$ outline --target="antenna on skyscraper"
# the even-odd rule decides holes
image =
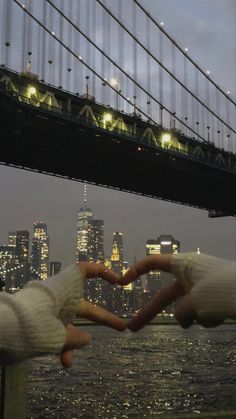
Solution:
[[[86,210],[87,206],[87,185],[85,182],[84,187],[84,207]]]

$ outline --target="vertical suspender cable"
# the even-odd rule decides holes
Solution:
[[[176,86],[175,81],[173,77],[171,77],[170,80],[171,85],[170,92],[170,106],[173,117],[171,117],[170,124],[170,128],[174,129],[175,127],[175,116],[174,118],[176,111]],[[176,71],[175,52],[175,46],[176,45],[172,44],[172,74],[175,75]]]
[[[122,69],[124,69],[124,31],[122,27],[120,26],[118,26],[118,62],[119,62]],[[120,22],[122,22],[123,16],[123,6],[122,8],[123,3],[122,0],[118,0],[118,4],[117,2],[118,8],[118,17]],[[124,91],[124,75],[123,73],[119,73],[118,79],[119,83],[118,88],[119,90]],[[120,107],[119,100],[118,102],[118,108]],[[118,95],[118,100],[120,99]]]
[[[195,114],[195,121],[196,125],[197,137],[198,139],[199,129],[199,120],[200,116],[199,111],[199,103],[200,102],[196,101],[195,106],[196,113]],[[197,68],[195,66],[194,70],[195,74],[195,94],[198,98],[199,94],[199,73]]]
[[[96,30],[97,18],[96,14],[97,10],[97,3],[95,2],[96,3],[92,5],[92,38],[96,45]],[[94,73],[92,73],[91,78],[92,76],[91,92],[92,96],[96,97],[96,79]],[[91,58],[91,65],[93,69],[96,69],[96,52],[94,48],[93,47]]]
[[[69,91],[71,91],[71,79],[72,63],[72,59],[71,55],[68,50],[67,55],[67,62],[66,60],[67,65],[66,72],[67,70],[66,83],[67,86],[66,86]],[[68,25],[67,39],[68,45],[72,45],[72,34],[73,28],[70,26],[72,25]],[[73,5],[72,4],[72,0],[67,0],[68,12],[69,19],[72,20],[72,9]]]
[[[161,104],[160,106],[159,123],[162,127],[163,125],[163,106],[162,108],[163,102],[163,69],[160,65],[159,67],[159,100]],[[163,60],[163,34],[161,30],[159,30],[159,60],[162,64]]]
[[[5,20],[6,12],[6,0],[3,0],[2,3],[2,5],[0,5],[1,17],[1,38],[2,36],[1,43],[1,64],[6,64],[5,61],[5,34],[6,18]]]
[[[23,13],[23,22],[22,39],[22,59],[21,68],[22,72],[25,71],[25,66],[26,48],[26,27],[27,17],[26,13]]]
[[[188,119],[189,115],[188,110],[188,94],[184,89],[184,117],[186,125],[188,124]],[[188,60],[187,56],[184,56],[184,84],[187,88],[188,84]],[[186,129],[186,136],[188,132],[187,126]]]
[[[137,44],[135,40],[133,42],[133,76],[135,83],[137,80]],[[136,37],[137,30],[136,25],[137,27],[137,14],[136,5],[137,4],[133,3],[132,12],[133,32],[134,36]],[[134,84],[133,89],[134,109],[134,113],[136,112],[136,108],[137,98],[138,92],[136,84]]]
[[[105,9],[103,9],[102,14],[102,46],[104,51],[106,52],[106,13]],[[106,59],[103,54],[101,60],[101,71],[103,78],[105,78],[107,81],[106,64]],[[103,83],[101,99],[102,103],[106,104],[106,93],[107,87],[106,83]]]
[[[59,87],[62,88],[63,86],[63,74],[62,72],[64,59],[63,61],[63,49],[61,45],[59,45],[59,63],[58,67],[59,75],[58,80],[59,78]],[[64,29],[64,20],[62,16],[60,14],[59,21],[59,35],[60,39],[63,39]],[[62,12],[64,12],[64,0],[61,0],[61,2],[60,7]]]
[[[208,110],[206,113],[206,120],[207,136],[207,140],[209,143],[210,137],[209,131],[210,129],[210,116]],[[210,100],[209,91],[209,80],[206,76],[205,80],[206,84],[206,103],[209,108],[209,98]]]
[[[107,14],[106,27],[106,52],[109,57],[110,57],[110,46],[111,48],[110,40],[111,36],[110,29],[110,18]],[[107,78],[110,82],[111,76],[110,69],[111,65],[110,61],[108,60],[106,64],[107,68]],[[108,89],[107,96],[108,104],[110,104],[110,89]],[[105,4],[106,2],[106,0],[105,0]]]
[[[147,90],[149,94],[147,97],[147,113],[150,117],[151,115],[151,102],[150,98],[151,84],[151,68],[150,55],[148,54],[146,54],[146,74],[147,80],[146,87],[147,85]],[[150,41],[151,43],[150,34],[150,20],[147,16],[146,19],[146,39],[147,49],[150,50]]]
[[[6,23],[5,30],[6,28],[5,37],[6,55],[5,60],[7,68],[8,67],[10,67],[11,48],[12,38],[12,1],[10,0],[7,1],[6,16]]]
[[[86,34],[90,39],[90,22],[91,8],[91,4],[90,0],[86,0],[86,14],[85,18],[86,26]],[[89,66],[91,66],[91,46],[89,42],[86,42],[86,61]],[[91,75],[90,71],[88,71],[87,70],[85,80],[86,78],[86,92],[88,96],[89,90],[89,79]]]
[[[219,147],[223,146],[221,144],[221,129],[220,122],[217,118],[217,146]],[[220,111],[220,97],[219,93],[220,93],[218,89],[216,87],[215,90],[216,106],[216,111],[218,115]]]
[[[55,66],[54,59],[55,61],[54,53],[55,43],[53,38],[51,37],[49,37],[49,41],[48,55],[49,73],[49,83],[54,84],[53,75]],[[51,6],[49,9],[49,29],[52,33],[53,31],[53,10]]]
[[[42,79],[45,80],[46,78],[46,63],[47,45],[47,35],[46,31],[43,30],[42,35],[42,57],[41,62],[42,66],[42,70],[41,75],[42,73]],[[46,27],[47,25],[47,4],[45,0],[43,2],[43,23]]]

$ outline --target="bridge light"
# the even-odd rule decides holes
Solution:
[[[187,52],[190,50],[186,47],[185,49],[184,47],[184,51]]]
[[[32,95],[36,95],[37,91],[35,87],[34,86],[30,86],[27,90],[28,92],[28,94],[31,98]]]
[[[163,145],[166,145],[171,142],[171,134],[167,133],[163,133],[161,136],[161,140]]]
[[[106,129],[106,125],[107,123],[111,123],[112,121],[112,115],[109,113],[105,113],[103,117],[104,128],[105,127]]]
[[[230,91],[228,89],[227,94],[230,95]]]
[[[119,86],[119,83],[117,79],[116,78],[112,78],[110,81],[111,86],[115,87]]]
[[[210,70],[207,70],[206,72],[209,76],[211,72],[210,71]]]

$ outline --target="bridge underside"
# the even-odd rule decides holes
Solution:
[[[60,115],[19,104],[2,95],[0,99],[1,124],[0,147],[0,159],[2,163],[47,173],[89,182],[183,204],[213,211],[218,211],[230,215],[236,215],[236,175],[181,156],[173,156],[166,150],[155,151],[152,147],[146,147],[139,151],[137,142],[128,140],[116,134],[88,125],[61,117]]]

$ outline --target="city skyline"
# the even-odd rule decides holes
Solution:
[[[124,250],[128,253],[127,258],[131,264],[135,255],[139,259],[145,255],[145,242],[147,238],[170,233],[183,243],[182,251],[196,250],[199,246],[202,252],[208,253],[221,257],[236,259],[236,220],[231,217],[216,219],[209,219],[206,211],[173,204],[94,186],[89,184],[88,188],[89,204],[96,212],[96,218],[106,220],[105,236],[105,254],[112,246],[112,231],[122,231],[126,237]],[[61,260],[65,266],[74,261],[76,244],[75,227],[77,220],[77,214],[82,202],[83,184],[75,182],[29,172],[18,169],[0,166],[0,186],[2,193],[2,204],[0,210],[0,236],[3,242],[7,240],[7,235],[9,230],[30,229],[32,234],[31,225],[35,219],[42,219],[46,221],[50,229],[52,256],[52,260]],[[211,0],[196,2],[192,0],[178,0],[174,2],[169,0],[147,0],[144,5],[157,20],[163,20],[167,31],[174,35],[181,45],[188,47],[190,55],[194,57],[203,68],[210,69],[212,78],[231,91],[234,98],[236,94],[236,76],[235,40],[235,0],[225,0],[223,5],[221,0],[215,0],[213,9]],[[217,49],[212,50],[212,42],[218,45],[223,54],[223,60]]]

